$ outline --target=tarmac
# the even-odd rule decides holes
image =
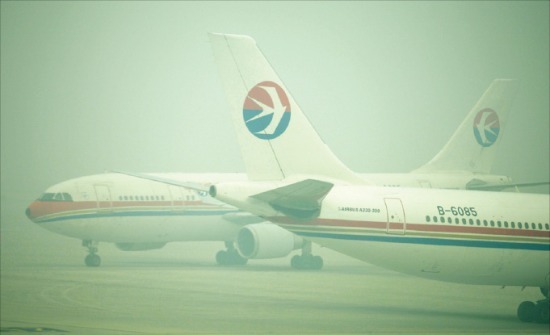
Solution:
[[[121,251],[111,244],[99,244],[102,265],[97,268],[87,268],[83,261],[86,251],[78,240],[56,235],[30,223],[1,224],[1,293],[0,324],[2,333],[103,334],[466,334],[550,334],[549,325],[522,323],[516,317],[517,306],[524,300],[540,300],[542,296],[537,288],[508,288],[464,285],[431,281],[401,274],[367,264],[318,246],[314,246],[314,253],[323,256],[325,265],[322,271],[299,271],[289,268],[290,258],[271,260],[252,260],[244,267],[221,267],[215,264],[214,254],[223,247],[223,242],[191,242],[171,243],[159,250],[133,252]]]

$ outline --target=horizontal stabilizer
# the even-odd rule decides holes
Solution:
[[[281,212],[288,216],[300,219],[310,219],[319,215],[321,207],[321,203],[324,198],[332,188],[334,184],[318,180],[308,179],[299,182],[264,192],[252,196],[250,197],[267,203],[276,210]]]
[[[502,184],[482,183],[468,183],[465,188],[471,190],[490,191],[501,191],[505,189],[517,187],[532,187],[537,186],[550,185],[550,182],[533,182],[529,183],[506,183]]]

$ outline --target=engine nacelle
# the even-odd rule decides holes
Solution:
[[[302,247],[304,239],[274,224],[268,223],[248,224],[239,230],[237,240],[237,249],[241,256],[252,259],[262,259],[277,258],[286,256],[292,251]]]
[[[123,251],[143,251],[148,250],[159,249],[165,246],[167,244],[163,242],[152,242],[150,243],[116,243],[117,248]]]

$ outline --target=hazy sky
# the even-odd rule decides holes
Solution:
[[[517,78],[522,84],[510,116],[493,172],[508,175],[518,181],[549,180],[549,11],[549,1],[427,2],[225,2],[80,2],[1,1],[1,180],[2,222],[24,220],[24,206],[51,185],[67,179],[114,169],[142,172],[245,172],[208,40],[207,31],[252,35],[324,140],[344,163],[357,172],[407,172],[423,164],[437,153],[494,78]]]

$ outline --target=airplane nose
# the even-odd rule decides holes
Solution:
[[[33,207],[35,207],[35,203],[33,202],[27,207],[25,211],[25,215],[32,221],[34,222],[34,220],[36,217],[36,216],[33,212]]]

